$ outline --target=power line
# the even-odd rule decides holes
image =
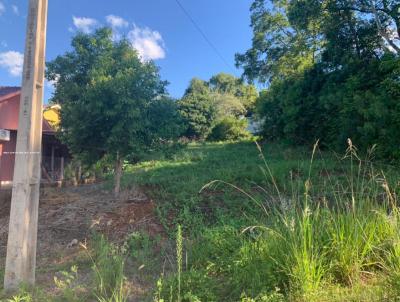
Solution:
[[[182,4],[179,0],[175,0],[175,1],[196,29],[207,43],[213,50],[217,55],[225,64],[229,69],[235,73],[236,72],[232,66],[227,61],[217,48],[211,41],[204,32],[191,15]]]

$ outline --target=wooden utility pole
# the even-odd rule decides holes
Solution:
[[[42,115],[45,57],[45,46],[47,22],[47,0],[29,0],[29,8],[27,21],[26,44],[25,48],[21,98],[20,102],[19,123],[17,138],[16,155],[14,172],[10,218],[4,286],[5,290],[15,290],[22,284],[34,284],[35,280],[36,253],[37,239],[38,215],[41,168]]]

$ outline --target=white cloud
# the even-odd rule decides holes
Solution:
[[[162,59],[165,58],[164,42],[162,36],[158,31],[154,31],[147,27],[142,28],[135,25],[134,24],[134,28],[128,33],[128,39],[131,43],[132,47],[136,49],[140,56],[143,61]]]
[[[0,17],[5,11],[5,6],[0,0]]]
[[[123,28],[128,26],[129,24],[126,20],[121,17],[113,15],[109,15],[105,17],[107,22],[111,27],[115,29],[118,28]]]
[[[54,89],[56,84],[56,83],[55,81],[51,81],[45,80],[45,86],[49,89]]]
[[[12,5],[12,9],[14,14],[18,16],[19,16],[20,12],[19,14],[19,9],[17,5]]]
[[[97,25],[98,25],[98,21],[94,19],[90,18],[82,17],[77,17],[73,16],[73,22],[76,28],[80,31],[87,34],[92,32]]]
[[[14,51],[7,51],[9,52],[4,52],[0,53],[0,67],[7,69],[8,72],[13,76],[20,76],[22,73],[23,65],[23,61],[24,57],[22,53]]]
[[[59,80],[60,76],[58,75],[57,74],[54,80],[47,80],[46,78],[45,83],[46,87],[51,88],[55,88],[55,87]]]
[[[121,35],[119,31],[119,29],[125,28],[128,27],[129,24],[130,23],[121,17],[114,15],[109,15],[107,16],[106,17],[106,21],[111,27],[113,31],[113,40],[116,41],[120,40],[121,39]]]

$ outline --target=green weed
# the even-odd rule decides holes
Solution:
[[[125,280],[124,271],[124,259],[121,253],[116,246],[107,242],[104,236],[98,235],[93,239],[93,246],[90,252],[87,246],[82,245],[88,252],[93,264],[92,268],[94,273],[95,287],[94,294],[99,302],[120,302],[127,301],[128,297],[128,292],[124,285]]]
[[[345,156],[326,155],[315,146],[310,161],[301,153],[281,152],[272,145],[254,154],[255,147],[242,143],[236,145],[224,144],[193,145],[188,148],[193,152],[201,150],[204,158],[199,162],[192,162],[186,153],[184,162],[148,164],[143,170],[132,170],[132,176],[140,183],[143,175],[149,175],[154,186],[162,188],[161,192],[173,202],[161,206],[160,215],[173,215],[192,235],[187,240],[187,269],[172,276],[163,278],[158,297],[167,301],[171,300],[171,293],[181,292],[182,301],[191,301],[188,295],[202,301],[369,301],[377,301],[395,296],[399,278],[400,248],[396,217],[396,174],[390,167],[383,173],[371,163],[369,156],[362,160],[351,143]],[[392,293],[382,290],[385,286],[373,280],[391,280]],[[175,181],[180,179],[179,188],[163,177],[167,175]],[[331,296],[321,294],[327,289],[331,289]],[[257,167],[260,155],[264,167]],[[190,176],[189,171],[195,173],[195,177]],[[201,193],[196,195],[195,188]]]

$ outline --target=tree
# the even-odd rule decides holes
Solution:
[[[400,4],[394,0],[281,0],[254,0],[251,9],[251,25],[253,29],[253,40],[252,47],[244,53],[236,55],[236,64],[244,69],[243,75],[246,79],[270,83],[275,79],[283,79],[297,73],[301,73],[315,64],[325,62],[329,68],[336,68],[341,66],[344,61],[353,59],[366,60],[380,56],[384,51],[399,54],[400,44]]]
[[[394,134],[399,126],[400,108],[398,104],[400,87],[398,78],[400,63],[398,48],[400,41],[398,37],[399,25],[400,5],[398,1],[342,0],[254,0],[251,10],[254,36],[252,48],[245,53],[237,56],[237,64],[244,68],[244,77],[250,80],[256,79],[266,82],[268,87],[260,96],[256,103],[257,112],[264,120],[264,136],[270,139],[284,140],[293,144],[311,144],[320,138],[321,145],[343,150],[347,138],[351,138],[355,144],[364,150],[374,144],[378,145],[379,154],[387,159],[399,159],[400,155],[398,151],[399,137]]]
[[[228,74],[221,73],[212,77],[208,82],[196,78],[192,79],[189,86],[186,90],[185,94],[179,102],[179,108],[187,126],[186,136],[204,139],[211,131],[214,126],[220,121],[228,116],[236,118],[243,116],[249,115],[253,112],[255,101],[258,95],[257,89],[252,85],[247,85],[240,79]]]
[[[186,129],[185,136],[193,138],[198,138],[202,139],[206,137],[210,131],[212,127],[216,112],[215,107],[213,106],[211,94],[206,82],[196,78],[193,78],[183,97],[178,103],[180,113],[186,125]]]
[[[153,62],[142,62],[137,53],[126,40],[113,41],[111,29],[102,28],[93,34],[79,34],[73,38],[72,43],[73,50],[48,63],[47,68],[47,80],[57,80],[53,101],[61,104],[61,138],[69,147],[72,153],[87,163],[93,164],[106,156],[111,157],[115,162],[115,195],[119,195],[123,161],[128,157],[140,160],[142,154],[155,148],[167,140],[171,140],[178,136],[180,128],[178,124],[176,109],[171,101],[165,98],[165,88],[167,83],[160,79],[158,69]]]
[[[251,81],[258,79],[260,82],[270,82],[275,78],[282,78],[303,70],[311,65],[318,51],[318,42],[319,36],[315,33],[297,27],[290,23],[289,16],[289,9],[291,1],[285,0],[273,0],[269,1],[261,0],[255,0],[251,7],[251,26],[253,29],[253,36],[252,47],[243,54],[236,54],[236,66],[244,68],[243,77]]]
[[[249,115],[253,113],[255,102],[258,96],[258,91],[254,85],[246,85],[243,80],[232,75],[224,73],[219,73],[211,78],[208,83],[210,90],[215,94],[225,96],[227,100],[227,103],[233,104],[233,99],[235,99],[234,103],[236,108],[242,107],[238,115],[243,115],[241,114]],[[244,113],[243,108],[245,111]]]
[[[349,0],[345,1],[338,1],[340,9],[350,11],[360,16],[360,18],[373,20],[373,22],[376,27],[378,34],[383,40],[383,45],[387,50],[396,54],[400,54],[400,3],[396,0],[379,0],[375,1],[369,0]]]
[[[247,120],[243,118],[241,119],[235,118],[231,116],[228,116],[221,119],[213,128],[207,139],[211,141],[239,140],[243,139],[247,139],[251,137],[251,134],[247,130],[248,124]]]

